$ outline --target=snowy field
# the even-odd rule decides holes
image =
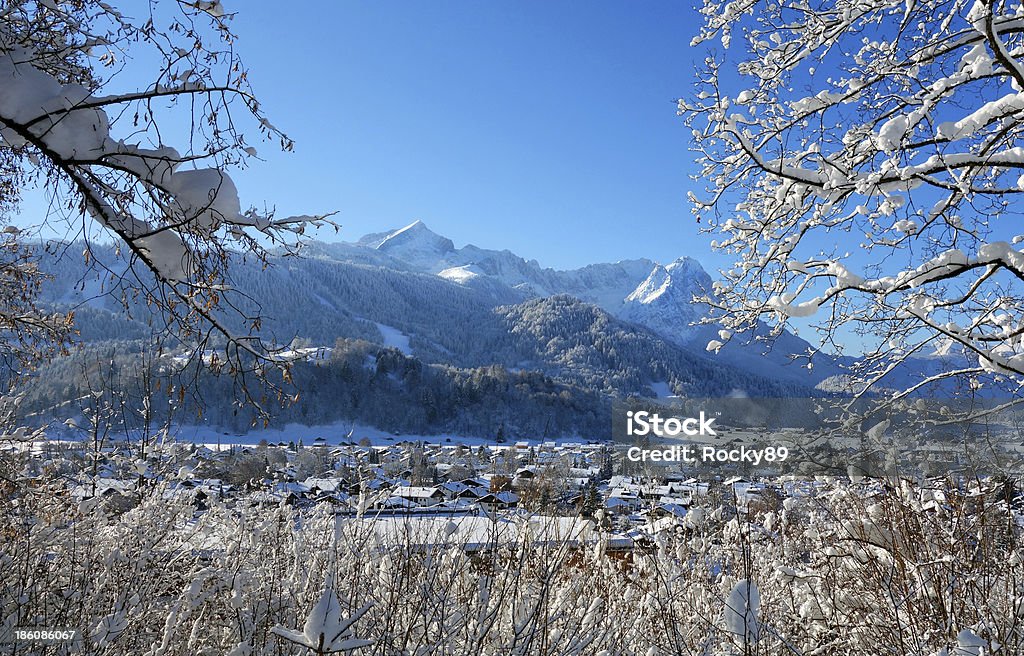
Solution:
[[[231,434],[209,427],[189,425],[179,427],[174,434],[177,440],[205,444],[212,447],[233,445],[255,445],[264,440],[272,444],[302,440],[305,445],[312,445],[317,438],[323,438],[328,446],[351,442],[359,443],[367,439],[372,446],[384,446],[407,442],[422,442],[426,444],[477,446],[484,445],[496,446],[495,438],[445,434],[424,435],[420,434],[392,433],[369,426],[345,421],[320,426],[310,426],[299,424],[289,424],[283,428],[254,429],[244,434]],[[516,442],[523,442],[533,445],[538,445],[547,440],[526,439],[511,441],[504,445],[509,446]],[[556,443],[579,443],[580,438],[563,438]]]

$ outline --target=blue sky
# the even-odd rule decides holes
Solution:
[[[298,142],[294,154],[281,154],[270,143],[258,147],[266,161],[235,177],[244,203],[273,203],[282,215],[337,210],[344,240],[419,220],[456,242],[510,250],[559,269],[638,256],[667,261],[686,254],[713,264],[706,238],[699,236],[685,198],[693,168],[685,129],[673,103],[691,85],[695,58],[704,56],[687,45],[697,25],[696,12],[676,0],[658,0],[641,4],[620,2],[305,2],[283,11],[279,3],[231,3],[239,51],[251,70],[251,80],[271,120]]]

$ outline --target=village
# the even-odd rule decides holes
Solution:
[[[687,617],[717,617],[730,608],[738,582],[759,575],[758,589],[791,596],[792,633],[824,623],[839,627],[848,613],[890,612],[870,595],[886,580],[894,555],[963,569],[949,576],[965,577],[976,568],[1020,570],[1015,536],[1024,524],[1024,506],[1016,478],[919,477],[915,479],[827,476],[748,477],[730,474],[695,476],[672,465],[630,462],[625,445],[591,441],[489,443],[360,436],[357,432],[335,444],[320,438],[251,443],[37,441],[21,453],[17,493],[8,497],[10,509],[36,508],[29,553],[90,578],[97,569],[76,565],[86,557],[106,568],[123,567],[118,586],[134,585],[140,576],[168,578],[162,589],[182,590],[183,599],[207,593],[201,578],[222,571],[224,605],[259,611],[259,596],[280,580],[281,563],[296,575],[326,577],[352,605],[361,630],[391,653],[390,618],[420,604],[459,604],[459,617],[476,617],[485,607],[515,608],[524,590],[540,590],[538,579],[573,591],[558,593],[578,619],[593,609],[594,627],[616,627],[639,612],[659,618],[659,642],[691,635]],[[334,560],[343,576],[307,574],[310,562],[326,567]],[[163,565],[140,567],[135,562],[188,564],[185,576]],[[66,623],[101,637],[91,619]],[[932,553],[957,548],[954,560],[937,559]],[[303,626],[302,611],[279,626]],[[164,602],[154,593],[137,604]],[[1009,611],[1002,604],[991,611],[996,618]],[[912,569],[901,586],[915,585]],[[646,643],[650,635],[640,632],[633,640]],[[703,618],[693,635],[707,630]],[[809,629],[808,645],[820,639]]]
[[[336,516],[376,522],[381,525],[411,522],[434,534],[431,540],[460,541],[467,550],[488,542],[480,536],[497,522],[513,525],[529,522],[560,526],[560,538],[603,542],[623,551],[654,542],[661,536],[696,530],[711,516],[719,521],[780,511],[794,499],[810,499],[838,485],[855,489],[866,499],[883,493],[884,484],[877,480],[854,481],[832,477],[777,477],[752,480],[739,475],[694,477],[692,472],[630,462],[623,449],[610,443],[548,442],[479,445],[402,441],[387,445],[351,440],[334,446],[317,437],[310,446],[301,441],[228,446],[168,442],[140,457],[137,444],[113,443],[91,453],[84,442],[45,442],[22,474],[27,483],[44,486],[78,506],[79,512],[102,512],[113,518],[139,505],[144,496],[158,493],[166,502],[190,504],[197,517],[215,504],[227,508],[292,506],[298,513],[327,508]],[[947,504],[944,482],[919,487],[921,509]],[[982,497],[996,488],[989,484],[970,493]]]

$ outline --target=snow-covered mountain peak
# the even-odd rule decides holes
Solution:
[[[706,272],[697,261],[687,257],[682,257],[665,266],[656,264],[645,280],[638,285],[625,299],[626,304],[649,305],[659,301],[664,302],[670,298],[674,301],[681,301],[688,304],[693,295],[698,295],[710,288],[711,280]]]
[[[374,246],[378,250],[390,252],[396,249],[409,250],[413,249],[438,253],[444,253],[454,250],[454,245],[452,241],[433,232],[421,220],[417,220],[404,227],[389,233]]]
[[[667,292],[672,282],[672,277],[668,270],[660,264],[657,264],[650,273],[647,278],[634,289],[625,299],[625,303],[638,303],[644,305],[650,304]]]
[[[684,256],[677,259],[664,268],[674,277],[689,280],[690,280],[702,286],[706,286],[710,287],[711,279],[705,270],[699,262],[692,258]]]
[[[622,318],[644,325],[680,344],[690,344],[703,333],[697,325],[705,316],[708,310],[706,306],[693,303],[694,297],[702,295],[711,288],[711,279],[697,261],[684,256],[666,265],[656,264],[644,280],[637,285],[625,298],[622,308],[618,315]]]
[[[710,289],[712,280],[696,260],[684,256],[664,266],[648,259],[623,260],[618,262],[592,264],[578,269],[561,271],[542,267],[535,260],[527,260],[507,250],[493,250],[470,245],[455,249],[451,240],[430,231],[421,220],[400,229],[368,235],[345,248],[334,249],[341,258],[436,275],[449,281],[507,298],[510,292],[524,298],[568,294],[586,302],[595,304],[616,315],[624,314],[650,327],[670,331],[674,337],[681,332],[689,336],[688,323],[697,320],[704,309],[692,307],[692,298]],[[671,328],[664,325],[667,318]]]
[[[433,268],[437,263],[455,250],[453,242],[449,239],[432,232],[420,219],[402,228],[382,235],[369,235],[360,240],[360,244],[417,268]]]

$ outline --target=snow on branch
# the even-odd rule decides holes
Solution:
[[[107,5],[83,6],[78,2],[8,3],[0,33],[0,151],[40,173],[41,182],[62,201],[56,206],[80,209],[63,215],[70,229],[85,218],[117,238],[123,247],[135,279],[152,307],[163,314],[176,334],[186,343],[203,343],[212,338],[227,345],[224,359],[230,371],[262,371],[262,362],[287,366],[273,344],[264,342],[260,334],[261,316],[248,314],[233,318],[229,264],[232,258],[251,255],[266,263],[270,247],[294,254],[308,229],[332,224],[327,215],[278,218],[273,213],[244,209],[229,170],[256,155],[240,128],[239,108],[251,118],[257,131],[291,150],[291,141],[267,120],[247,83],[247,73],[232,48],[227,14],[220,2],[181,2],[159,29],[152,18],[139,25]],[[154,72],[154,82],[145,89],[110,93],[116,79],[116,64],[130,48],[152,49],[164,61]],[[192,127],[187,149],[180,150],[164,142],[164,114],[169,111]],[[5,204],[16,203],[17,185],[4,185]],[[158,103],[188,97],[190,111]],[[241,334],[230,328],[240,317],[247,327]]]
[[[366,605],[357,610],[348,618],[343,618],[340,603],[334,589],[333,577],[328,576],[321,596],[311,609],[301,632],[278,626],[271,629],[273,633],[291,642],[307,647],[317,654],[328,654],[349,651],[372,645],[373,641],[352,637],[352,627],[373,605]]]
[[[812,325],[821,344],[836,344],[842,331],[857,330],[878,366],[858,373],[863,383],[936,338],[950,339],[974,366],[951,367],[950,376],[981,367],[993,381],[1019,381],[1024,374],[1024,254],[1017,246],[1024,179],[1024,15],[1018,7],[981,0],[964,4],[878,0],[761,3],[713,0],[704,6],[705,23],[692,45],[720,42],[720,52],[709,52],[695,92],[679,101],[679,112],[691,129],[705,190],[691,194],[694,213],[717,238],[713,245],[736,260],[706,300],[718,311],[714,320],[730,331],[748,331],[767,320],[777,336],[795,318]]]

